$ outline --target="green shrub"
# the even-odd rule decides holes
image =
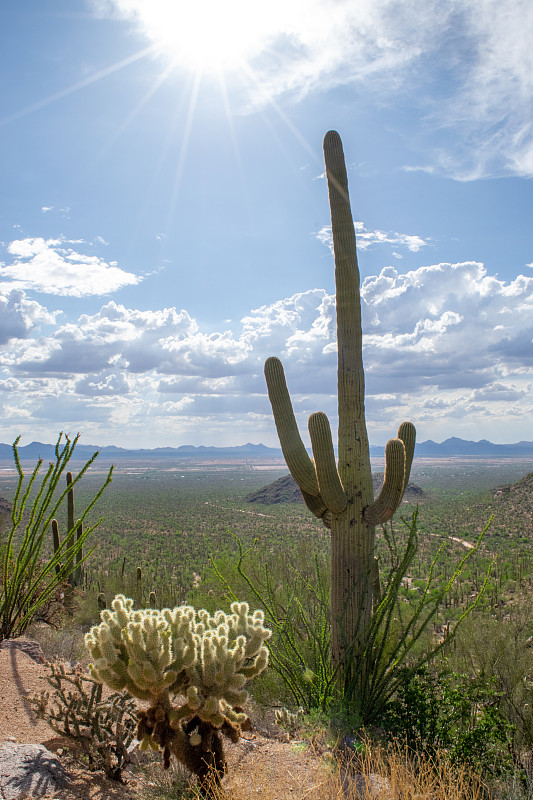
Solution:
[[[228,597],[235,600],[238,594],[260,605],[272,630],[272,640],[270,648],[270,666],[278,675],[292,704],[306,710],[327,708],[338,695],[334,669],[331,660],[330,601],[330,565],[328,556],[310,552],[299,552],[295,559],[294,554],[282,553],[280,557],[270,556],[267,560],[256,545],[245,549],[238,538],[239,555],[235,565],[227,559],[220,563],[213,561],[213,567]],[[272,702],[282,698],[271,697]]]
[[[502,617],[498,619],[486,614],[478,614],[468,622],[458,639],[454,660],[458,667],[472,675],[478,675],[480,680],[491,683],[500,695],[499,711],[509,731],[508,747],[524,793],[533,795],[533,601],[529,598],[520,605],[507,606],[503,609]]]
[[[245,548],[238,539],[239,555],[235,567],[228,570],[214,562],[214,568],[227,595],[252,597],[263,609],[273,632],[270,664],[283,681],[295,707],[302,707],[307,711],[343,707],[344,711],[366,725],[378,722],[391,698],[404,685],[454,637],[458,628],[482,597],[484,583],[470,604],[460,610],[448,628],[446,640],[433,638],[431,628],[466,567],[479,552],[484,532],[456,565],[451,567],[445,580],[436,580],[440,565],[447,555],[444,545],[439,548],[430,565],[422,587],[411,595],[402,590],[418,550],[418,510],[411,517],[400,526],[383,528],[384,538],[381,569],[384,580],[380,598],[375,591],[376,604],[367,628],[343,648],[347,658],[353,660],[343,675],[351,675],[354,680],[340,684],[331,657],[331,619],[329,561],[327,554],[299,554],[300,562],[287,552],[278,558],[267,557],[256,548]]]
[[[501,711],[503,694],[497,690],[494,680],[473,679],[466,675],[445,670],[438,672],[423,667],[408,682],[401,684],[395,697],[387,707],[381,723],[390,736],[404,742],[412,749],[432,758],[437,752],[446,752],[452,764],[459,764],[494,775],[505,771],[510,765],[507,747],[511,731]]]

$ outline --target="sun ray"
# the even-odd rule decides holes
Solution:
[[[251,198],[248,191],[243,163],[241,157],[235,132],[235,128],[233,122],[233,116],[230,105],[227,87],[224,74],[221,70],[218,75],[219,87],[231,141],[235,159],[237,166],[237,172],[241,189],[245,202],[246,208],[251,209]]]
[[[113,64],[94,73],[88,77],[45,98],[0,120],[0,127],[8,124],[25,116],[48,106],[114,73],[147,56],[154,53],[156,49],[155,45],[151,45]]]
[[[296,126],[288,117],[271,96],[268,101],[268,104],[276,113],[314,161],[322,166],[321,155],[316,152]],[[243,70],[253,84],[260,86],[261,82],[252,68],[249,64],[243,64]]]
[[[88,171],[92,171],[94,168],[102,159],[120,137],[128,128],[134,120],[158,90],[169,78],[174,70],[174,64],[169,64],[166,68],[154,81],[148,90],[140,99],[120,125],[99,150],[95,157],[88,165]]]
[[[172,190],[169,200],[169,207],[167,215],[166,224],[168,230],[173,220],[177,201],[191,133],[192,125],[196,108],[202,76],[200,70],[194,74],[194,80],[191,92],[181,147],[178,161],[175,172]]]

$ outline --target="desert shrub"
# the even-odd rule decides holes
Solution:
[[[424,667],[407,682],[401,685],[393,701],[389,703],[381,721],[390,736],[405,742],[409,747],[429,758],[440,752],[446,753],[452,764],[461,764],[491,775],[501,774],[510,767],[507,745],[511,731],[501,712],[503,694],[496,689],[494,681],[474,678],[448,670],[434,671]]]
[[[69,616],[63,616],[61,620],[61,627],[57,628],[40,624],[32,624],[25,634],[30,638],[38,642],[47,661],[57,660],[79,662],[87,658],[83,642],[83,637],[86,630]]]
[[[454,657],[457,664],[471,675],[476,675],[485,682],[491,681],[501,697],[499,711],[510,731],[509,740],[509,750],[523,790],[529,796],[533,795],[533,603],[530,598],[521,604],[504,608],[504,616],[498,619],[488,614],[478,615],[468,623],[458,640]]]
[[[116,692],[104,697],[103,686],[85,673],[80,666],[72,668],[60,661],[50,662],[50,673],[46,678],[53,692],[44,691],[30,700],[38,718],[42,718],[60,735],[66,737],[75,754],[89,764],[90,768],[103,770],[108,778],[121,782],[123,768],[129,761],[128,747],[132,743],[137,727],[135,700],[124,693]]]
[[[270,666],[279,677],[285,690],[283,701],[288,698],[295,707],[301,707],[308,711],[312,709],[326,709],[337,695],[335,672],[332,666],[330,644],[330,565],[328,555],[308,551],[286,552],[266,558],[256,544],[246,549],[238,538],[238,557],[236,561],[213,562],[213,567],[226,595],[232,599],[241,596],[260,605],[272,630]],[[269,700],[281,699],[273,696]]]
[[[490,575],[492,564],[487,570],[476,594],[448,623],[446,637],[436,638],[430,635],[432,626],[442,609],[448,605],[450,597],[465,570],[479,553],[488,525],[483,529],[476,542],[455,564],[451,563],[445,580],[436,579],[443,561],[449,562],[445,541],[441,544],[429,565],[423,589],[413,598],[401,591],[419,548],[418,529],[418,508],[409,520],[404,520],[397,528],[392,523],[382,528],[387,547],[385,563],[382,567],[384,586],[380,591],[368,625],[359,637],[346,645],[345,652],[349,667],[345,672],[349,677],[344,681],[342,700],[346,707],[359,714],[364,725],[378,723],[388,704],[396,694],[409,684],[413,677],[442,650],[452,642],[458,630],[468,616],[481,602]]]
[[[161,770],[159,761],[146,764],[141,767],[140,778],[133,790],[135,800],[175,800],[199,800],[198,791],[192,783],[190,773],[178,762],[172,762],[167,770]]]
[[[457,630],[482,598],[487,572],[476,597],[458,612],[448,628],[446,639],[432,637],[432,626],[463,572],[480,551],[484,531],[476,542],[449,571],[445,580],[436,580],[441,563],[448,556],[444,543],[439,547],[428,568],[427,575],[419,590],[412,596],[404,592],[404,581],[418,552],[418,513],[416,509],[410,520],[403,520],[400,526],[384,526],[381,570],[384,584],[365,633],[344,647],[349,668],[342,673],[351,677],[340,685],[331,659],[330,638],[331,623],[329,561],[327,554],[299,553],[299,561],[286,551],[277,557],[266,557],[256,546],[245,549],[239,539],[239,554],[236,564],[229,571],[227,559],[223,564],[212,563],[226,595],[252,597],[263,609],[273,632],[270,663],[285,685],[295,707],[302,707],[308,712],[316,708],[339,713],[341,708],[361,725],[378,723],[387,705],[401,688],[408,685],[417,672],[454,638]]]

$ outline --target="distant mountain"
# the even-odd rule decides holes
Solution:
[[[78,444],[75,451],[75,458],[87,460],[99,449],[101,458],[118,462],[124,459],[162,459],[167,458],[188,459],[269,458],[282,458],[281,448],[268,448],[262,444],[248,443],[244,445],[231,447],[218,447],[183,445],[176,448],[170,447],[162,447],[151,449],[127,449],[114,446],[99,447],[94,445]],[[533,457],[533,442],[523,441],[513,444],[494,444],[486,440],[468,441],[452,436],[440,444],[430,440],[416,444],[415,456],[426,457],[456,457],[461,456],[484,457]],[[37,442],[33,442],[19,448],[20,457],[25,461],[35,461],[40,457],[46,461],[54,460],[54,445]],[[0,444],[0,460],[12,460],[12,445]],[[369,453],[375,457],[383,456],[385,448],[381,446],[372,446]]]
[[[190,459],[245,458],[282,457],[281,449],[267,447],[262,444],[248,444],[232,447],[216,447],[183,445],[176,448],[168,447],[162,447],[151,449],[126,449],[114,446],[99,447],[94,445],[77,444],[74,453],[75,458],[87,460],[98,450],[101,458],[117,461],[124,459],[136,459],[183,458]],[[18,447],[18,451],[21,459],[36,461],[39,457],[46,461],[53,460],[55,456],[55,445],[38,442],[33,442],[27,445]],[[12,445],[0,444],[0,459],[12,460]]]
[[[533,456],[533,442],[523,441],[512,444],[494,444],[484,438],[478,442],[463,440],[456,437],[452,437],[439,444],[430,440],[417,444],[415,450],[415,455],[422,456],[464,456],[487,457],[508,457]]]
[[[303,503],[303,497],[297,484],[290,474],[280,478],[264,487],[246,496],[245,500],[250,503],[266,504],[269,505],[281,503]],[[416,501],[424,499],[426,495],[421,488],[414,484],[409,482],[405,490],[404,499]],[[379,492],[383,484],[384,476],[383,472],[372,474],[373,488],[375,493]]]
[[[459,457],[463,456],[482,457],[533,457],[533,442],[523,441],[512,444],[494,444],[485,439],[475,442],[454,437],[450,437],[441,443],[437,443],[431,440],[416,443],[415,450],[415,456],[424,457]],[[370,454],[375,457],[384,456],[385,448],[375,446],[370,448]]]

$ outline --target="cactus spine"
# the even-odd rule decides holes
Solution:
[[[386,464],[384,485],[378,498],[374,501],[364,406],[364,381],[360,293],[355,234],[349,199],[346,169],[341,139],[337,132],[331,130],[324,138],[324,152],[331,213],[335,266],[338,353],[338,467],[335,458],[329,421],[323,412],[311,414],[308,424],[314,460],[308,456],[298,430],[281,362],[276,358],[269,358],[264,366],[268,392],[283,453],[289,470],[298,484],[308,508],[331,529],[332,584],[331,589],[332,655],[334,664],[340,667],[339,674],[349,681],[349,660],[358,656],[364,640],[364,632],[372,613],[374,587],[380,584],[374,557],[375,527],[391,518],[401,501],[408,481],[415,446],[415,428],[409,421],[401,424],[397,436],[386,444]]]

